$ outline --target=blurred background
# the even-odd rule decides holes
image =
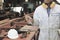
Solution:
[[[39,32],[40,32],[40,29],[35,27],[33,27],[33,14],[34,14],[34,12],[37,6],[40,6],[43,3],[43,0],[0,0],[0,40],[2,40],[3,38],[5,38],[5,40],[8,40],[6,38],[9,38],[5,36],[6,36],[9,30],[9,29],[16,29],[18,31],[19,35],[21,35],[20,33],[22,33],[22,36],[23,38],[28,38],[27,40],[29,39],[30,40],[29,38],[31,37],[32,40],[33,40],[32,37],[34,37],[34,39],[38,40]],[[27,32],[24,30],[21,32],[21,30],[18,29],[24,28],[23,29],[26,29],[26,28],[30,30],[27,30]],[[60,0],[57,0],[56,3],[58,3],[60,5]],[[29,37],[28,36],[26,37],[26,35],[30,33]],[[25,27],[25,25],[29,25]],[[33,28],[33,31],[32,31]],[[19,40],[21,39],[22,40],[21,38]],[[32,26],[30,27],[30,26]],[[26,33],[28,33],[26,34]],[[35,35],[35,34],[37,34]],[[1,36],[1,35],[3,35]],[[35,37],[35,36],[37,36]],[[32,32],[31,31],[32,31]],[[15,36],[14,36],[15,37]],[[24,39],[23,40],[24,40]]]
[[[5,18],[10,18],[11,19],[11,18],[14,18],[19,16],[22,17],[24,15],[24,13],[33,13],[36,7],[42,4],[43,0],[0,0],[0,14],[1,16],[0,16],[0,20],[6,19]],[[7,15],[6,16],[4,15],[4,17],[3,16],[2,14],[5,14],[5,13],[8,14],[8,15]],[[59,5],[60,4],[60,0],[57,0]],[[12,17],[12,15],[16,15],[14,17]],[[11,15],[11,14],[13,14]],[[2,18],[4,18],[2,19]],[[19,8],[19,9],[18,9]],[[22,8],[22,9],[21,8]],[[9,14],[8,14],[9,13]],[[9,16],[8,15],[9,15]]]
[[[39,6],[41,4],[41,0],[0,0],[0,14],[1,16],[0,16],[0,20],[3,20],[3,19],[10,18],[11,19],[20,16],[21,18],[24,15],[24,13],[33,13],[36,7]],[[19,15],[19,13],[21,14]],[[7,14],[6,16],[5,14]],[[14,17],[13,15],[15,15]],[[10,15],[8,16],[8,15]],[[21,9],[22,8],[22,9]],[[12,14],[12,15],[11,14]],[[3,16],[4,15],[4,16]],[[13,16],[13,17],[12,17]]]

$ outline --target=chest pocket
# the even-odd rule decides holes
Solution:
[[[60,16],[60,13],[51,13],[51,15],[49,16],[58,17]]]
[[[51,13],[50,18],[54,19],[52,20],[54,21],[55,20],[59,20],[60,18],[60,13]]]
[[[52,13],[50,16],[50,22],[52,26],[56,26],[57,27],[59,25],[60,13]]]
[[[60,13],[51,13],[50,17],[54,19],[55,20],[59,20],[60,16]]]

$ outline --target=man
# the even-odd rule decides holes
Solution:
[[[34,13],[33,20],[34,18],[34,26],[38,26],[40,29],[40,31],[39,40],[60,40],[59,37],[57,30],[58,28],[59,30],[60,22],[60,5],[57,4],[53,1],[55,0],[44,0],[42,4],[43,5],[41,5],[38,7],[36,9]]]

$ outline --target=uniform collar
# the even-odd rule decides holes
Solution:
[[[52,2],[52,5],[51,3],[50,8],[54,8],[56,3],[54,2]],[[44,3],[41,5],[45,8],[48,8],[48,6]]]

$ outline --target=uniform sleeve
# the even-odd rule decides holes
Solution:
[[[39,22],[38,15],[39,17],[38,13],[38,10],[36,9],[33,16],[33,25],[35,26],[39,26]]]

